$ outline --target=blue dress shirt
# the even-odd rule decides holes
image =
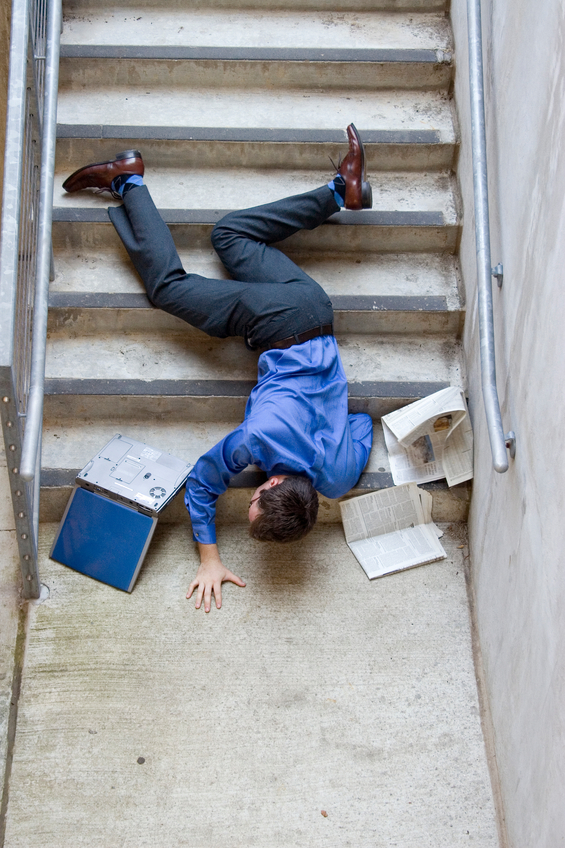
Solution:
[[[366,414],[348,415],[347,382],[334,336],[323,336],[283,350],[272,349],[261,354],[258,363],[258,382],[247,401],[244,422],[199,459],[187,480],[185,501],[191,517],[194,539],[202,543],[215,543],[215,506],[218,496],[227,489],[230,478],[251,464],[255,464],[269,476],[280,474],[308,476],[317,491],[330,498],[337,498],[351,489],[357,481],[368,459],[372,443],[372,419]]]

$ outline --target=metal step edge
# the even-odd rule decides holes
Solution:
[[[248,397],[257,382],[244,380],[154,380],[124,379],[64,378],[48,377],[45,381],[45,396],[93,395],[108,396],[178,397],[211,397],[243,398]],[[349,399],[391,398],[408,399],[418,399],[448,387],[450,383],[442,381],[418,382],[398,381],[364,381],[348,383]]]
[[[322,225],[353,226],[441,228],[446,229],[457,227],[457,224],[447,224],[442,211],[364,211],[336,213]],[[200,224],[213,225],[232,210],[198,209],[158,209],[166,224]],[[53,223],[109,223],[106,207],[101,209],[85,207],[53,207]]]
[[[355,295],[333,295],[332,300],[334,311],[341,312],[412,312],[440,313],[449,312],[446,296],[377,296]],[[49,309],[155,309],[144,293],[76,292],[49,292]]]
[[[87,124],[57,124],[57,138],[106,139],[134,139],[153,140],[257,142],[318,144],[322,143],[335,144],[347,143],[346,130],[315,129],[253,128],[161,126],[148,125],[144,126]],[[440,134],[437,130],[366,130],[359,128],[365,145],[452,145],[456,142],[442,142]]]
[[[98,45],[62,44],[60,50],[60,59],[127,59],[228,61],[319,62],[390,64],[430,64],[451,65],[452,57],[451,52],[440,49],[403,48],[364,48],[360,49],[324,48],[276,48],[209,46],[159,45]]]

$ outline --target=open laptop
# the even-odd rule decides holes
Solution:
[[[126,436],[118,434],[77,474],[74,488],[62,519],[50,553],[51,558],[77,571],[127,592],[132,591],[155,529],[159,515],[183,486],[193,466],[185,461]]]

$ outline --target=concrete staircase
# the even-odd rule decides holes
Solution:
[[[202,9],[187,9],[180,1],[156,9],[139,2],[99,9],[82,2],[67,7],[61,62],[54,224],[56,279],[52,286],[42,476],[42,520],[58,520],[77,469],[119,429],[193,461],[242,419],[245,401],[256,377],[256,358],[237,340],[218,342],[151,308],[107,217],[103,200],[83,193],[68,197],[59,185],[79,164],[111,158],[118,150],[137,146],[144,154],[147,183],[174,237],[186,267],[204,275],[224,275],[209,243],[210,229],[223,212],[312,188],[327,181],[345,141],[344,128],[352,119],[363,133],[374,190],[373,211],[339,214],[329,225],[289,240],[283,248],[330,292],[336,311],[336,330],[350,384],[351,411],[368,411],[375,419],[375,451],[359,485],[364,490],[392,485],[378,421],[382,414],[452,383],[464,385],[458,340],[463,316],[454,254],[458,240],[457,193],[452,172],[458,148],[449,91],[452,77],[449,25],[441,3],[424,3],[417,14],[392,1],[368,12],[359,2],[327,11],[320,2],[266,10],[251,2],[243,9],[212,2]],[[219,513],[241,521],[248,490],[262,478],[249,470],[236,480]],[[441,484],[435,512],[437,520],[464,519],[468,487],[451,494]],[[322,513],[333,522],[338,512],[328,504]],[[183,506],[167,516],[178,521]]]
[[[53,232],[56,276],[51,288],[41,489],[42,579],[50,587],[50,600],[31,609],[6,832],[6,848],[45,846],[283,846],[496,846],[496,825],[480,726],[464,575],[464,535],[470,488],[432,484],[435,521],[444,522],[447,561],[374,583],[365,580],[342,542],[337,503],[323,499],[319,529],[304,544],[280,548],[250,544],[244,535],[249,492],[264,479],[256,468],[236,477],[219,505],[220,545],[229,566],[250,575],[255,589],[227,590],[224,609],[205,618],[183,599],[196,564],[180,499],[165,514],[135,591],[130,599],[48,561],[49,544],[78,470],[116,431],[131,435],[192,461],[242,420],[247,395],[255,382],[257,357],[238,340],[217,341],[152,308],[106,215],[108,201],[87,193],[66,196],[60,185],[72,170],[134,146],[143,152],[147,184],[172,231],[186,269],[214,276],[224,275],[209,242],[212,225],[226,212],[325,184],[346,142],[345,126],[353,120],[365,141],[375,204],[370,212],[343,212],[314,232],[299,234],[282,247],[332,295],[342,358],[350,383],[350,411],[368,411],[375,421],[375,446],[357,490],[392,486],[379,416],[450,384],[466,385],[459,343],[464,313],[458,278],[457,132],[450,92],[453,77],[447,4],[439,0],[293,0],[289,2],[210,0],[198,8],[173,0],[159,4],[130,0],[106,7],[82,0],[64,5]],[[143,753],[162,740],[149,777]],[[265,562],[283,569],[274,582],[265,577]],[[337,756],[314,743],[319,730]],[[203,723],[207,715],[218,725],[221,741]],[[258,746],[273,754],[277,767],[258,755]],[[92,757],[93,780],[78,760]],[[201,812],[217,805],[215,825]],[[319,815],[331,796],[334,812]],[[36,756],[46,762],[33,777]]]

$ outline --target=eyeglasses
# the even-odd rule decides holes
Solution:
[[[249,508],[251,508],[251,507],[255,501],[256,501],[261,497],[261,493],[260,495],[256,495],[250,502],[249,504]]]

